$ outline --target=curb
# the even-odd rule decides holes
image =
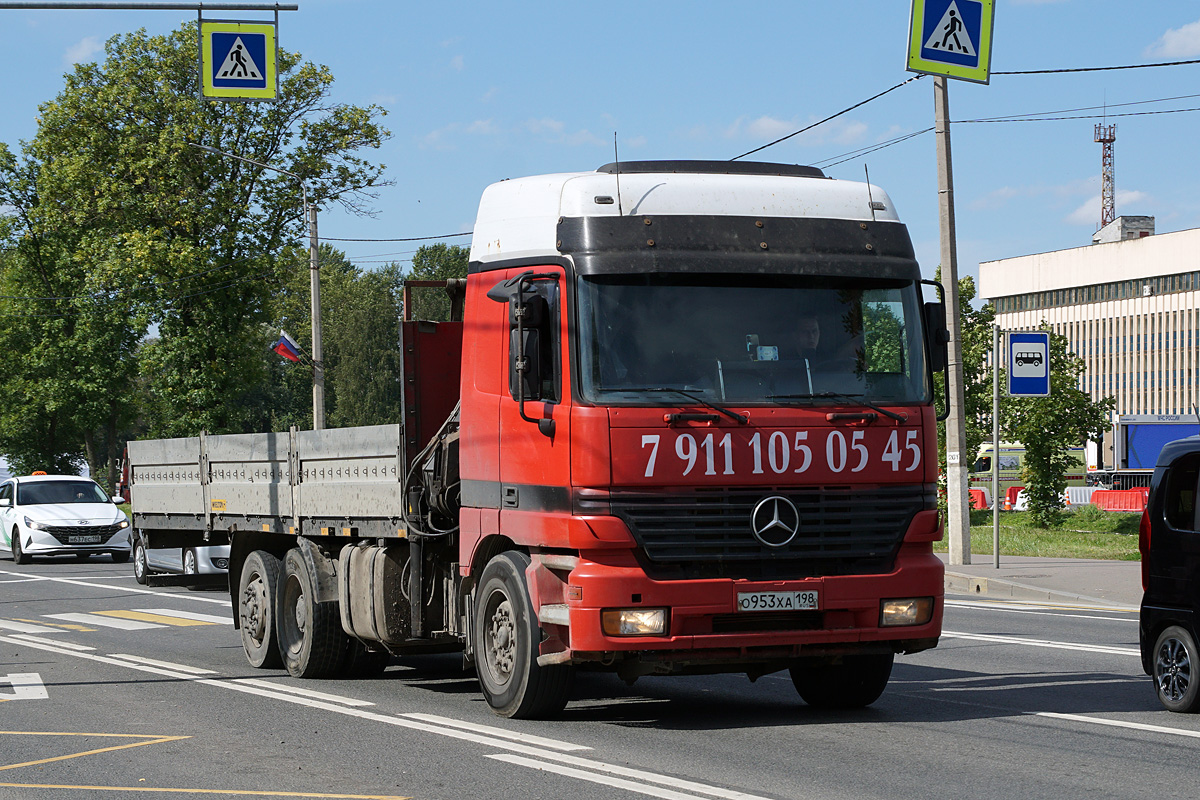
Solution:
[[[1047,601],[1066,604],[1080,604],[1106,607],[1111,609],[1137,612],[1138,608],[1116,604],[1108,600],[1072,593],[1047,589],[993,577],[982,577],[946,571],[944,586],[946,593],[999,597],[1018,600],[1030,600]]]

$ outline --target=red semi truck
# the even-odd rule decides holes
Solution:
[[[907,230],[880,188],[828,179],[817,169],[773,163],[625,162],[586,172],[508,180],[486,188],[475,224],[468,279],[446,285],[456,300],[454,322],[403,322],[405,417],[398,425],[132,442],[129,447],[134,525],[147,548],[230,542],[229,587],[246,654],[252,663],[303,677],[380,670],[392,655],[461,649],[492,709],[511,718],[554,715],[568,702],[574,670],[607,669],[630,681],[649,674],[744,673],[753,678],[787,668],[803,700],[819,706],[863,706],[883,693],[895,656],[936,646],[943,613],[943,568],[931,546],[943,533],[936,502],[936,421],[932,374],[946,365],[944,303],[926,300]]]

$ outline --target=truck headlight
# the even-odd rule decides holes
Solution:
[[[924,625],[931,620],[934,607],[934,597],[929,597],[910,598],[885,600],[881,603],[880,627]]]
[[[36,530],[48,530],[49,526],[44,523],[32,520],[28,516],[24,516],[24,525],[28,528]]]
[[[641,608],[607,609],[601,612],[602,628],[606,635],[613,636],[663,635],[666,631],[668,612],[666,608],[649,609]]]

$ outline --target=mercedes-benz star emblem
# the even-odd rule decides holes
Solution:
[[[755,537],[766,546],[775,548],[782,547],[791,542],[798,532],[800,527],[799,513],[794,504],[785,497],[774,495],[765,498],[758,502],[751,515],[751,529]]]

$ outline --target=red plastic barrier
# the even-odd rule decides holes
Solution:
[[[1012,510],[1016,504],[1019,492],[1025,488],[1024,486],[1009,486],[1006,491],[1004,510]]]
[[[972,510],[982,510],[988,508],[985,492],[981,489],[970,489],[969,491],[971,506]]]
[[[1107,511],[1133,512],[1140,513],[1145,510],[1148,499],[1148,488],[1142,487],[1128,490],[1111,490],[1097,489],[1092,496],[1092,504]]]

